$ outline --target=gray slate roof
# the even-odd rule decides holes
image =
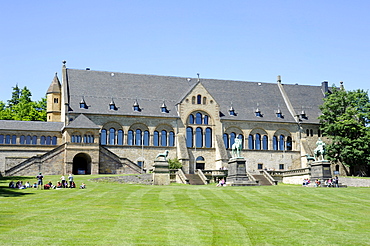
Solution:
[[[80,128],[91,129],[100,129],[100,127],[98,126],[87,117],[85,115],[81,114],[79,116],[74,119],[74,120],[69,123],[70,124],[64,127],[67,128],[75,128],[82,129]]]
[[[70,106],[74,113],[93,114],[106,114],[169,117],[178,117],[175,107],[194,86],[197,82],[198,78],[192,78],[190,82],[188,78],[178,77],[108,72],[85,70],[67,69],[67,74],[70,96]],[[222,119],[285,122],[295,122],[293,117],[289,112],[279,89],[277,83],[266,83],[209,79],[208,79],[201,79],[200,82],[213,97],[220,106]],[[309,117],[307,121],[318,122],[317,117],[320,113],[317,106],[322,104],[323,95],[319,86],[284,85],[295,110],[299,111],[303,106]],[[133,106],[136,99],[142,111],[134,113]],[[160,108],[164,101],[170,113],[162,113]],[[89,109],[80,109],[79,104],[83,98]],[[110,110],[109,105],[113,97],[117,110]],[[230,116],[229,111],[231,104],[238,116]],[[258,107],[264,117],[255,117],[255,111]],[[276,112],[279,108],[284,116],[283,119],[276,117]]]
[[[39,131],[39,132],[46,131],[54,131],[59,132],[61,131],[64,124],[61,122],[52,122],[32,121],[25,121],[5,120],[0,120],[0,129],[3,130],[18,130]]]

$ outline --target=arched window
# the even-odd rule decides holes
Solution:
[[[273,150],[278,150],[278,141],[276,136],[273,136]]]
[[[254,149],[254,140],[253,135],[250,134],[248,138],[248,148],[250,149]]]
[[[11,140],[12,144],[16,144],[16,139],[17,139],[16,135],[12,135],[12,142]]]
[[[223,134],[223,139],[226,150],[227,149],[229,148],[228,134],[226,133]]]
[[[147,131],[144,131],[144,135],[143,144],[145,146],[149,146],[149,131],[145,130]]]
[[[239,134],[238,137],[239,140],[240,138],[241,142],[241,147],[243,150],[244,146],[244,138],[242,134]]]
[[[123,138],[123,130],[119,129],[121,130],[118,130],[117,140],[117,144],[119,145],[123,145],[123,141],[124,143]]]
[[[20,144],[25,144],[25,137],[23,134],[20,138]],[[45,137],[44,136],[44,138],[45,138]],[[44,144],[45,144],[45,143],[44,142]]]
[[[230,132],[230,141],[229,146],[232,146],[235,142],[236,135],[233,131],[231,134]]]
[[[255,136],[255,148],[256,150],[260,150],[261,148],[261,135],[257,133]]]
[[[46,139],[46,145],[51,145],[51,136],[47,136]],[[81,142],[80,140],[79,143]]]
[[[52,138],[52,145],[57,145],[57,138],[58,137],[54,136]]]
[[[198,112],[197,114],[196,112],[196,116],[195,123],[198,124],[202,124],[202,114]]]
[[[161,133],[161,146],[167,146],[167,132],[166,130],[162,130]]]
[[[167,145],[171,146],[174,146],[175,136],[174,132],[172,131],[170,132],[169,133],[169,141],[168,139],[169,144]]]
[[[131,130],[128,131],[127,140],[127,144],[129,145],[133,145],[134,144],[134,140],[133,131]]]
[[[155,146],[159,146],[159,132],[158,131],[154,131],[153,140],[153,145]]]
[[[192,104],[195,104],[195,96],[193,96],[192,99]]]
[[[203,104],[205,105],[207,101],[206,97],[203,97]]]
[[[109,144],[111,145],[115,145],[115,130],[114,128],[110,128],[109,133]]]
[[[199,148],[203,147],[203,132],[202,128],[198,127],[196,130],[196,147]]]
[[[27,135],[26,140],[26,144],[29,144],[27,145],[31,144],[31,136],[29,135]]]
[[[0,144],[3,144],[4,142],[4,135],[0,135]]]
[[[307,129],[306,132],[306,137],[310,136],[309,135],[309,129]]]
[[[194,124],[194,116],[195,115],[191,114],[189,116],[189,124]]]
[[[202,96],[201,95],[197,95],[197,104],[201,104],[202,102]]]
[[[204,115],[204,124],[207,125],[209,124],[209,117],[206,115]]]
[[[205,147],[207,148],[211,148],[212,146],[212,129],[210,128],[206,128],[205,137]]]
[[[313,136],[313,131],[314,130],[310,129],[310,136]]]
[[[263,150],[268,150],[268,139],[267,135],[264,135],[262,139],[262,144]]]
[[[107,133],[106,129],[102,129],[101,132],[100,141],[101,145],[106,145],[107,137]]]
[[[280,150],[284,151],[285,149],[285,139],[284,135],[280,135],[279,140],[279,150]]]
[[[135,140],[135,145],[137,146],[141,146],[142,142],[142,133],[141,129],[137,129],[136,131],[135,138],[136,142]]]
[[[5,142],[6,144],[10,144],[10,135],[6,135]]]
[[[187,127],[186,132],[186,143],[187,147],[193,147],[193,129],[191,127]]]
[[[34,135],[32,138],[32,144],[35,145],[37,144],[37,136]]]
[[[286,147],[288,151],[291,151],[292,149],[292,138],[289,136],[288,135],[286,142]]]

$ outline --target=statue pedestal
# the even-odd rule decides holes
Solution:
[[[153,184],[156,185],[169,185],[170,183],[170,178],[169,165],[167,161],[165,160],[156,160],[154,161],[153,170]]]
[[[242,157],[238,157],[236,158],[231,158],[228,163],[228,173],[226,185],[235,186],[246,186],[257,185],[257,183],[253,181],[250,181],[247,175],[246,174],[246,160]]]
[[[320,179],[326,180],[327,179],[332,178],[331,167],[331,166],[330,162],[326,160],[321,160],[323,161],[316,161],[311,164],[311,180]]]

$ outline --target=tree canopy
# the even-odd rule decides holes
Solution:
[[[12,99],[8,100],[6,105],[3,101],[0,101],[0,120],[11,120],[32,121],[46,121],[46,98],[43,98],[39,101],[32,101],[31,98],[32,94],[26,86],[22,89],[20,89],[17,84],[14,88],[13,86]]]
[[[363,90],[348,91],[334,87],[332,93],[328,94],[320,108],[323,114],[319,117],[323,134],[332,140],[327,145],[327,157],[334,162],[343,164],[349,168],[349,174],[367,174],[370,161],[370,103],[368,93]]]

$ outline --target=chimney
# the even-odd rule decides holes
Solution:
[[[322,84],[322,91],[326,97],[326,92],[327,94],[329,90],[328,89],[328,81],[323,81]]]
[[[279,74],[277,77],[277,82],[280,83],[281,83],[281,76]]]

